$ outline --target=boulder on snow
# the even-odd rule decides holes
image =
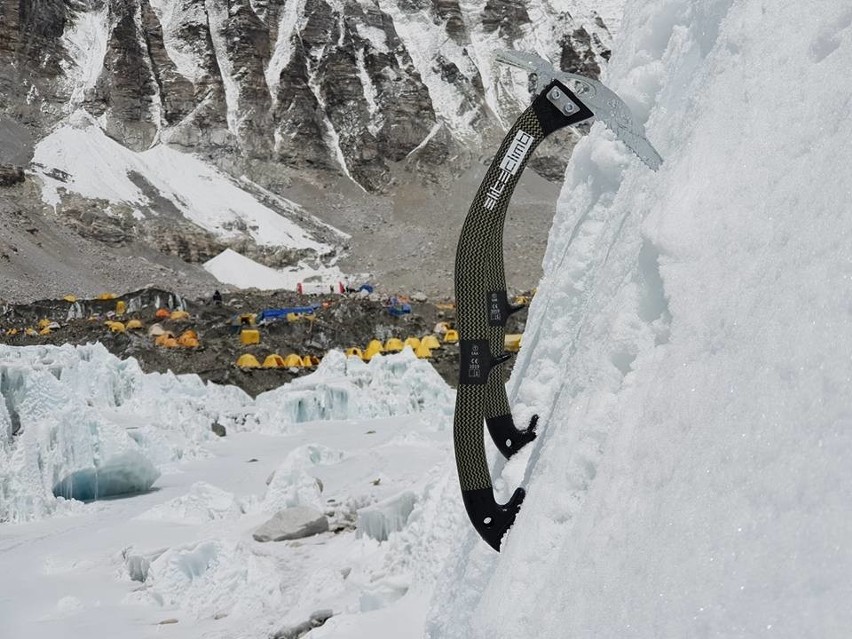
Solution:
[[[211,429],[217,436],[222,437],[226,437],[226,430],[225,426],[217,422],[216,422],[211,425]]]
[[[324,609],[312,612],[308,620],[299,624],[282,628],[275,632],[271,639],[299,639],[314,629],[323,625],[327,620],[333,616],[333,611],[330,609]]]
[[[299,506],[285,509],[278,512],[269,520],[256,529],[253,535],[254,539],[260,542],[279,541],[303,538],[325,532],[329,530],[328,520],[323,513],[307,507]]]

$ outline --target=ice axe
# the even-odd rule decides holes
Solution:
[[[483,441],[483,419],[494,442],[505,456],[510,456],[535,438],[536,417],[524,431],[515,428],[505,389],[501,364],[511,357],[504,350],[505,327],[510,314],[519,309],[508,302],[503,257],[503,228],[508,204],[519,179],[535,148],[549,135],[557,130],[596,118],[602,122],[650,168],[656,170],[663,160],[646,138],[643,125],[636,120],[627,105],[612,91],[598,81],[558,70],[537,54],[500,50],[495,57],[498,61],[523,69],[535,77],[535,95],[532,105],[519,116],[505,137],[478,190],[465,219],[459,240],[455,266],[456,322],[460,338],[459,380],[454,421],[454,448],[463,501],[474,527],[487,543],[499,551],[503,536],[512,525],[525,497],[524,488],[517,488],[507,504],[498,504],[495,499]]]

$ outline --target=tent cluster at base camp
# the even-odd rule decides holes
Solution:
[[[234,365],[243,369],[266,368],[311,368],[316,366],[320,363],[320,359],[315,356],[300,356],[296,354],[289,354],[285,357],[275,353],[268,355],[261,364],[259,360],[252,354],[247,353],[240,356]]]
[[[410,337],[404,341],[398,338],[389,338],[384,344],[375,338],[363,350],[357,347],[346,348],[346,356],[357,357],[365,361],[370,361],[374,356],[386,353],[395,353],[400,352],[406,347],[410,347],[418,358],[424,359],[431,358],[432,350],[441,348],[442,344],[435,335],[428,335],[422,338]],[[446,329],[444,336],[444,343],[458,343],[458,332],[452,329]]]

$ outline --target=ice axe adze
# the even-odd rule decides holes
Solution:
[[[503,537],[512,524],[525,496],[524,488],[517,488],[507,504],[498,504],[495,500],[483,442],[483,418],[487,423],[492,437],[504,455],[509,456],[534,438],[535,418],[528,429],[518,431],[513,424],[500,365],[510,357],[504,350],[505,325],[509,315],[518,309],[508,304],[503,261],[503,229],[508,203],[528,160],[539,143],[556,130],[596,118],[601,121],[645,163],[654,171],[661,165],[662,159],[646,138],[642,124],[635,121],[630,110],[617,95],[598,81],[554,69],[550,63],[535,54],[503,51],[497,53],[497,60],[523,69],[535,77],[535,97],[532,104],[515,122],[505,137],[474,198],[460,234],[455,265],[456,321],[460,339],[460,371],[454,422],[454,441],[457,466],[464,504],[473,525],[486,542],[498,551]]]

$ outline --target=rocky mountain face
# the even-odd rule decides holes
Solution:
[[[0,111],[23,137],[38,139],[74,112],[84,109],[111,138],[138,152],[163,143],[197,154],[234,177],[246,176],[260,187],[279,194],[297,182],[325,190],[333,180],[353,183],[371,210],[413,185],[439,192],[466,170],[482,171],[496,140],[528,102],[527,79],[519,72],[495,65],[492,52],[500,48],[533,49],[568,70],[596,77],[609,54],[610,37],[603,19],[581,1],[553,0],[283,0],[0,0]],[[129,231],[112,219],[89,224],[78,202],[69,223],[89,237],[103,235],[115,243]],[[545,144],[531,166],[547,179],[560,180],[569,153]],[[207,239],[181,248],[177,254],[203,258],[220,246]],[[26,142],[11,158],[0,155],[0,164],[26,164]],[[374,230],[357,212],[347,230]],[[159,245],[172,248],[181,242],[172,237]],[[0,143],[6,129],[0,120]],[[141,235],[157,236],[150,228]]]
[[[491,0],[466,4],[455,0],[0,0],[0,108],[39,130],[80,106],[96,117],[110,136],[132,149],[143,150],[162,141],[220,158],[220,163],[263,175],[280,164],[311,174],[313,169],[346,173],[369,192],[388,190],[389,164],[410,160],[418,166],[436,167],[451,158],[469,158],[484,135],[506,124],[524,101],[522,80],[494,67],[490,55],[499,47],[536,48],[568,70],[598,76],[601,60],[608,58],[609,35],[598,16],[574,17],[547,1]]]

